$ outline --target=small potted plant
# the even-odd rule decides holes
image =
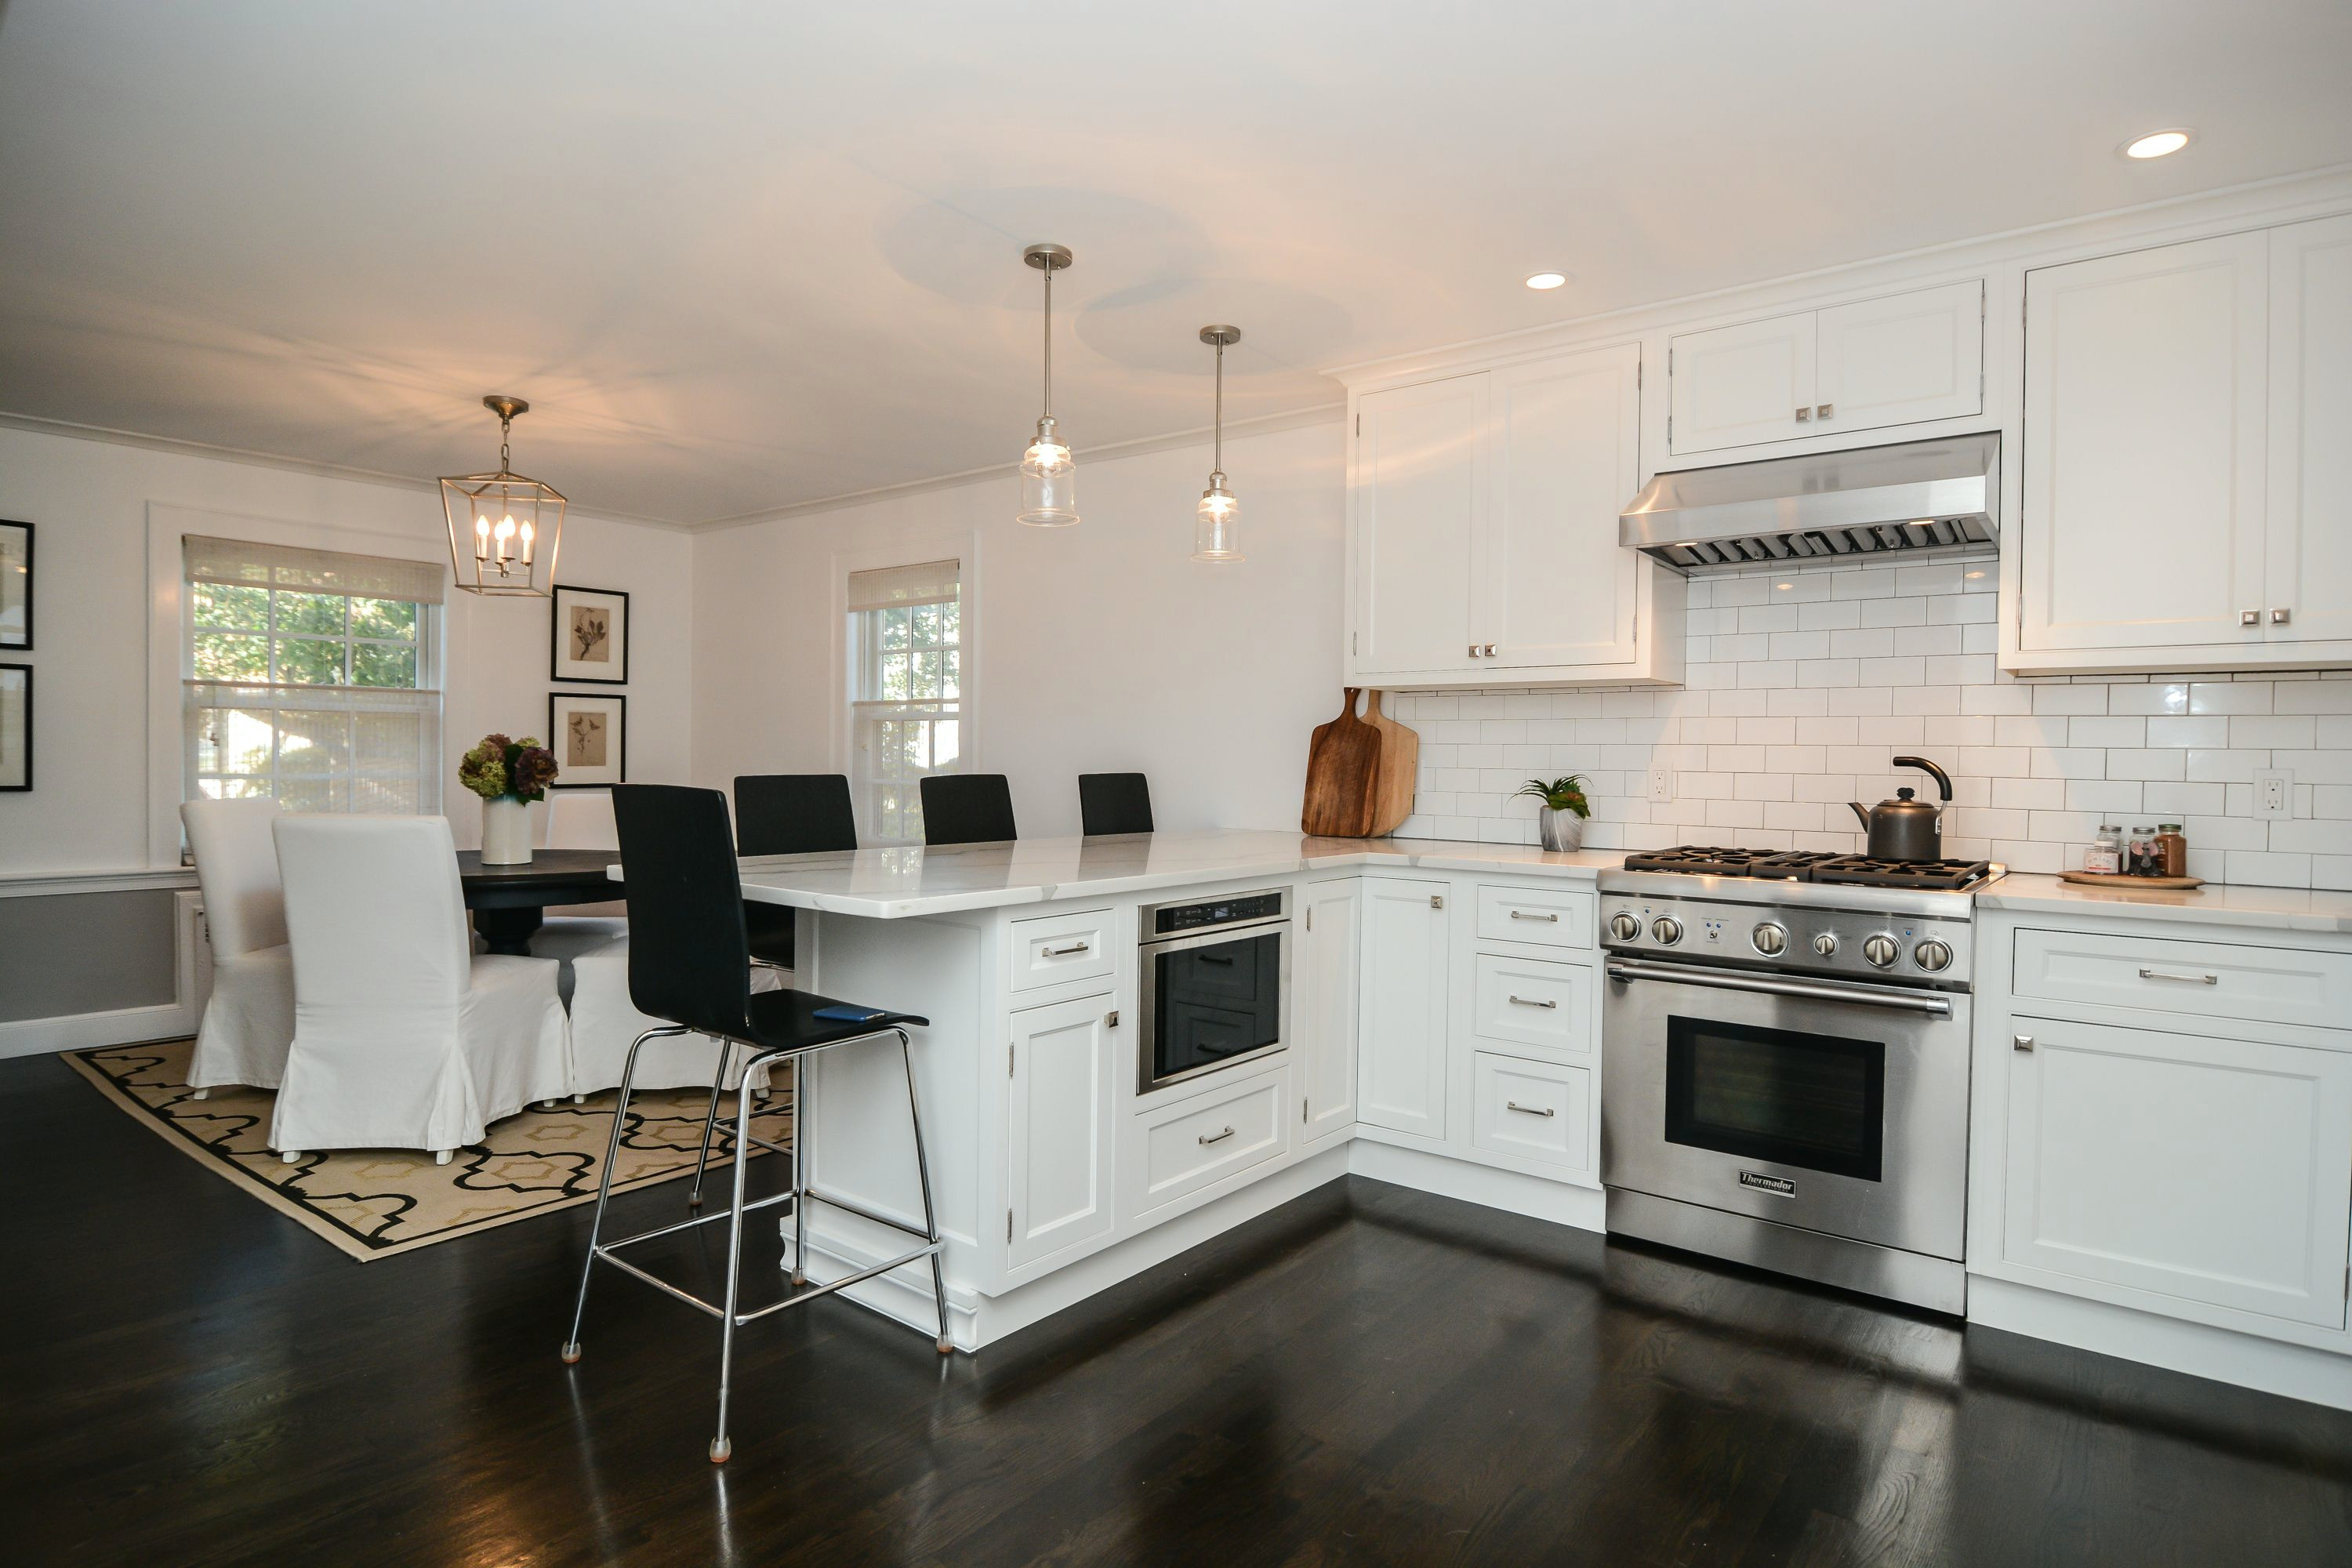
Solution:
[[[528,804],[541,799],[560,770],[554,755],[533,736],[514,741],[500,733],[490,733],[462,757],[458,775],[463,785],[484,799],[480,860],[486,865],[529,864],[532,857]]]
[[[1581,847],[1585,822],[1591,814],[1585,789],[1587,782],[1582,775],[1570,774],[1549,781],[1531,778],[1515,795],[1538,798],[1541,803],[1538,817],[1539,842],[1546,850],[1574,851]]]

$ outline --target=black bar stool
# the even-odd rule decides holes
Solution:
[[[1142,773],[1086,773],[1078,776],[1083,833],[1088,837],[1154,832],[1148,779]]]
[[[940,846],[1014,839],[1017,836],[1008,783],[1003,774],[943,774],[924,776],[919,781],[926,845]]]
[[[929,1257],[941,1353],[951,1352],[938,1223],[930,1192],[907,1028],[929,1026],[922,1016],[864,1009],[853,1019],[817,1016],[846,1005],[798,989],[752,993],[743,905],[725,799],[718,792],[668,785],[623,784],[613,789],[621,858],[633,871],[625,891],[631,927],[629,977],[632,1004],[663,1023],[633,1041],[622,1079],[571,1334],[562,1352],[564,1363],[577,1363],[589,1282],[601,1260],[719,1319],[722,1326],[717,1432],[709,1450],[711,1462],[723,1464],[732,1451],[727,1427],[734,1332],[738,1326]],[[683,1034],[709,1035],[723,1056],[736,1045],[749,1051],[737,1100],[732,1196],[728,1209],[606,1242],[602,1231],[638,1053],[648,1039]],[[809,1106],[798,1064],[815,1052],[883,1038],[897,1036],[906,1078],[926,1226],[921,1231],[814,1189],[801,1152]],[[806,1288],[806,1208],[820,1201],[923,1240],[912,1251],[814,1288]],[[725,1300],[714,1305],[618,1257],[624,1247],[724,1218],[730,1223]],[[743,1224],[747,1212],[790,1201],[793,1218],[792,1295],[749,1311],[738,1310]],[[790,1150],[754,1135],[751,1079],[758,1069],[786,1059],[795,1063],[795,1134]],[[755,1146],[793,1157],[791,1190],[747,1204],[747,1174]],[[717,1111],[716,1096],[703,1135],[706,1158]]]
[[[857,843],[849,781],[842,774],[738,775],[733,784],[737,853],[744,857],[856,850]],[[751,903],[745,907],[753,962],[789,971],[794,963],[794,910],[772,904]]]

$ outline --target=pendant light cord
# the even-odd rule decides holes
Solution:
[[[1044,273],[1044,321],[1043,326],[1044,346],[1043,361],[1044,372],[1044,406],[1041,417],[1051,419],[1052,354],[1051,321],[1051,282],[1055,269],[1050,259],[1042,269]]]
[[[1222,475],[1222,365],[1224,344],[1221,335],[1215,344],[1214,392],[1213,434],[1213,468]]]
[[[510,416],[501,415],[501,457],[500,461],[501,472],[511,472],[510,449]]]

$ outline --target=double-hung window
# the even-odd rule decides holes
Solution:
[[[959,772],[964,764],[965,710],[962,696],[961,640],[964,627],[960,562],[946,560],[852,573],[847,581],[847,661],[852,773],[868,837],[884,842],[918,842],[923,837],[919,780],[930,774]]]
[[[289,811],[430,815],[440,810],[442,564],[186,535],[184,539],[184,795],[219,797],[273,795]]]

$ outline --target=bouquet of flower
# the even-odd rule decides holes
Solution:
[[[457,775],[464,786],[488,801],[504,796],[523,802],[540,801],[560,771],[554,755],[533,736],[514,741],[500,733],[490,733],[462,757]]]

